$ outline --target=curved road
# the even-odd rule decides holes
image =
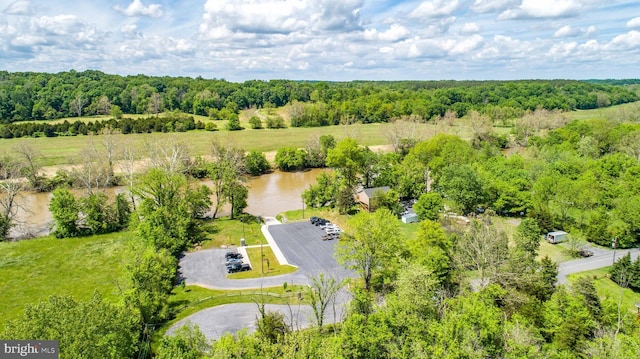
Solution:
[[[333,255],[336,241],[320,241],[323,230],[306,222],[296,222],[284,225],[272,218],[266,218],[262,231],[275,255],[281,264],[295,265],[299,270],[295,273],[279,276],[237,280],[227,279],[224,264],[224,255],[228,249],[208,249],[186,254],[180,261],[180,274],[187,285],[197,285],[208,288],[228,290],[253,289],[280,286],[286,281],[289,285],[308,285],[311,278],[320,273],[325,273],[339,280],[355,274],[338,266]],[[178,328],[189,322],[197,324],[208,339],[217,339],[225,333],[235,333],[244,328],[251,332],[255,330],[255,321],[259,315],[258,306],[254,303],[238,303],[218,306],[202,310],[174,324],[167,330],[166,335],[170,335]],[[312,308],[306,305],[266,305],[267,311],[279,311],[284,314],[287,322],[293,329],[301,329],[310,326],[313,321]],[[334,303],[328,307],[324,317],[324,323],[330,323],[342,320],[345,312],[345,304],[349,302],[351,294],[343,288],[338,294]]]
[[[638,248],[614,251],[609,249],[595,248],[589,248],[595,253],[592,257],[577,259],[559,263],[558,268],[558,284],[564,284],[567,280],[567,275],[586,271],[606,267],[612,265],[614,261],[614,255],[616,260],[624,256],[628,253],[632,254],[630,259],[634,260],[640,257],[640,249]]]
[[[188,285],[197,285],[214,289],[252,289],[282,285],[285,281],[289,284],[308,285],[311,277],[321,272],[332,272],[333,277],[344,278],[354,274],[337,267],[331,251],[326,251],[334,242],[323,242],[316,239],[309,241],[300,240],[321,233],[319,229],[300,222],[282,225],[270,217],[263,228],[264,235],[281,263],[299,266],[299,272],[281,276],[239,280],[226,279],[226,273],[222,263],[226,249],[209,249],[187,254],[180,260],[181,274]],[[225,333],[236,333],[245,327],[250,332],[255,331],[255,322],[259,314],[257,305],[250,302],[217,306],[200,311],[176,323],[166,332],[167,336],[188,322],[196,323],[208,339],[217,339]],[[558,266],[558,284],[566,283],[567,275],[608,266],[615,260],[631,252],[632,261],[640,257],[640,249],[616,250],[597,248],[590,248],[595,254],[591,257],[562,262]],[[295,329],[301,329],[309,326],[313,322],[311,306],[266,305],[267,311],[279,311],[285,314],[286,321]],[[336,304],[326,311],[325,322],[330,323],[343,318],[346,304],[350,298],[349,293],[343,289],[336,300]]]

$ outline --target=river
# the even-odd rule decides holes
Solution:
[[[303,203],[301,197],[301,193],[316,181],[317,176],[328,169],[312,169],[307,171],[291,172],[275,171],[261,176],[249,178],[247,183],[248,187],[248,196],[246,212],[258,216],[274,216],[283,211],[295,209],[302,209]],[[47,235],[53,222],[53,218],[48,208],[52,194],[48,192],[43,193],[25,192],[20,195],[17,201],[20,207],[16,217],[16,225],[11,229],[10,237],[42,236]],[[111,199],[118,193],[127,192],[127,186],[108,187],[106,193]],[[230,206],[225,206],[218,212],[218,216],[230,214]],[[72,190],[78,196],[82,195],[83,190]],[[203,180],[203,184],[211,186],[211,181]]]

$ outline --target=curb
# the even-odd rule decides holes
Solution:
[[[263,234],[272,250],[275,256],[281,265],[289,265],[289,264],[285,257],[277,245],[275,241],[271,235],[268,229],[270,225],[262,225],[261,229]]]

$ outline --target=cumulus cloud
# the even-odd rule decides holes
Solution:
[[[568,25],[565,25],[557,30],[554,34],[554,37],[574,37],[580,35],[580,30],[576,28],[574,28]]]
[[[627,33],[618,35],[612,39],[612,40],[607,46],[608,49],[613,50],[629,50],[640,49],[640,31],[633,30]]]
[[[640,27],[640,17],[637,17],[630,20],[626,23],[626,26],[631,28],[636,27]]]
[[[500,20],[508,20],[534,18],[553,18],[572,17],[578,15],[581,8],[581,4],[575,0],[523,0],[522,3],[518,9],[511,9],[503,11],[498,18]]]
[[[474,22],[470,23],[465,23],[461,29],[460,32],[462,34],[474,34],[480,32],[480,28],[478,24]]]
[[[18,0],[8,5],[2,12],[8,15],[31,15],[32,11],[31,2],[28,0]]]
[[[476,34],[466,38],[456,41],[450,49],[449,52],[450,55],[460,55],[465,54],[480,47],[482,44],[484,39],[479,35]]]
[[[360,10],[363,4],[363,0],[327,0],[320,2],[312,0],[293,0],[289,1],[273,0],[209,0],[205,3],[203,19],[199,31],[202,38],[207,39],[218,39],[224,36],[242,36],[248,34],[258,35],[291,34],[296,32],[309,34],[315,31],[346,32],[362,29],[360,17]]]
[[[446,17],[452,15],[458,8],[460,4],[458,0],[428,0],[422,2],[417,8],[410,13],[410,17],[417,18],[433,18]]]
[[[381,32],[379,32],[375,29],[365,30],[364,35],[365,39],[370,40],[376,40],[389,41],[393,42],[404,39],[409,35],[409,30],[405,27],[401,25],[397,24],[392,24],[388,30]]]
[[[566,43],[562,41],[561,43],[555,44],[551,47],[547,54],[553,58],[556,59],[561,57],[565,57],[571,55],[578,46],[577,42],[570,42]]]
[[[472,11],[478,13],[501,12],[506,10],[518,4],[518,0],[475,0],[474,4],[471,7]]]
[[[156,18],[163,16],[163,10],[161,4],[151,4],[147,6],[144,5],[141,0],[132,0],[134,1],[125,8],[118,5],[112,7],[117,11],[127,16],[132,17],[146,16]]]

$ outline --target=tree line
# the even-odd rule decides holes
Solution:
[[[217,79],[190,78],[184,77],[123,76],[107,74],[93,70],[79,72],[72,70],[54,74],[44,73],[0,71],[0,121],[7,123],[28,120],[40,120],[110,114],[113,108],[127,114],[155,114],[165,111],[178,111],[188,114],[216,117],[226,109],[268,108],[294,104],[291,117],[293,126],[316,126],[337,123],[341,121],[385,122],[395,118],[414,116],[426,121],[434,117],[443,116],[450,109],[460,117],[473,110],[497,117],[516,117],[526,111],[539,108],[568,110],[599,108],[638,100],[637,94],[623,87],[569,80],[476,81],[391,81],[316,82],[283,80],[234,82]]]

